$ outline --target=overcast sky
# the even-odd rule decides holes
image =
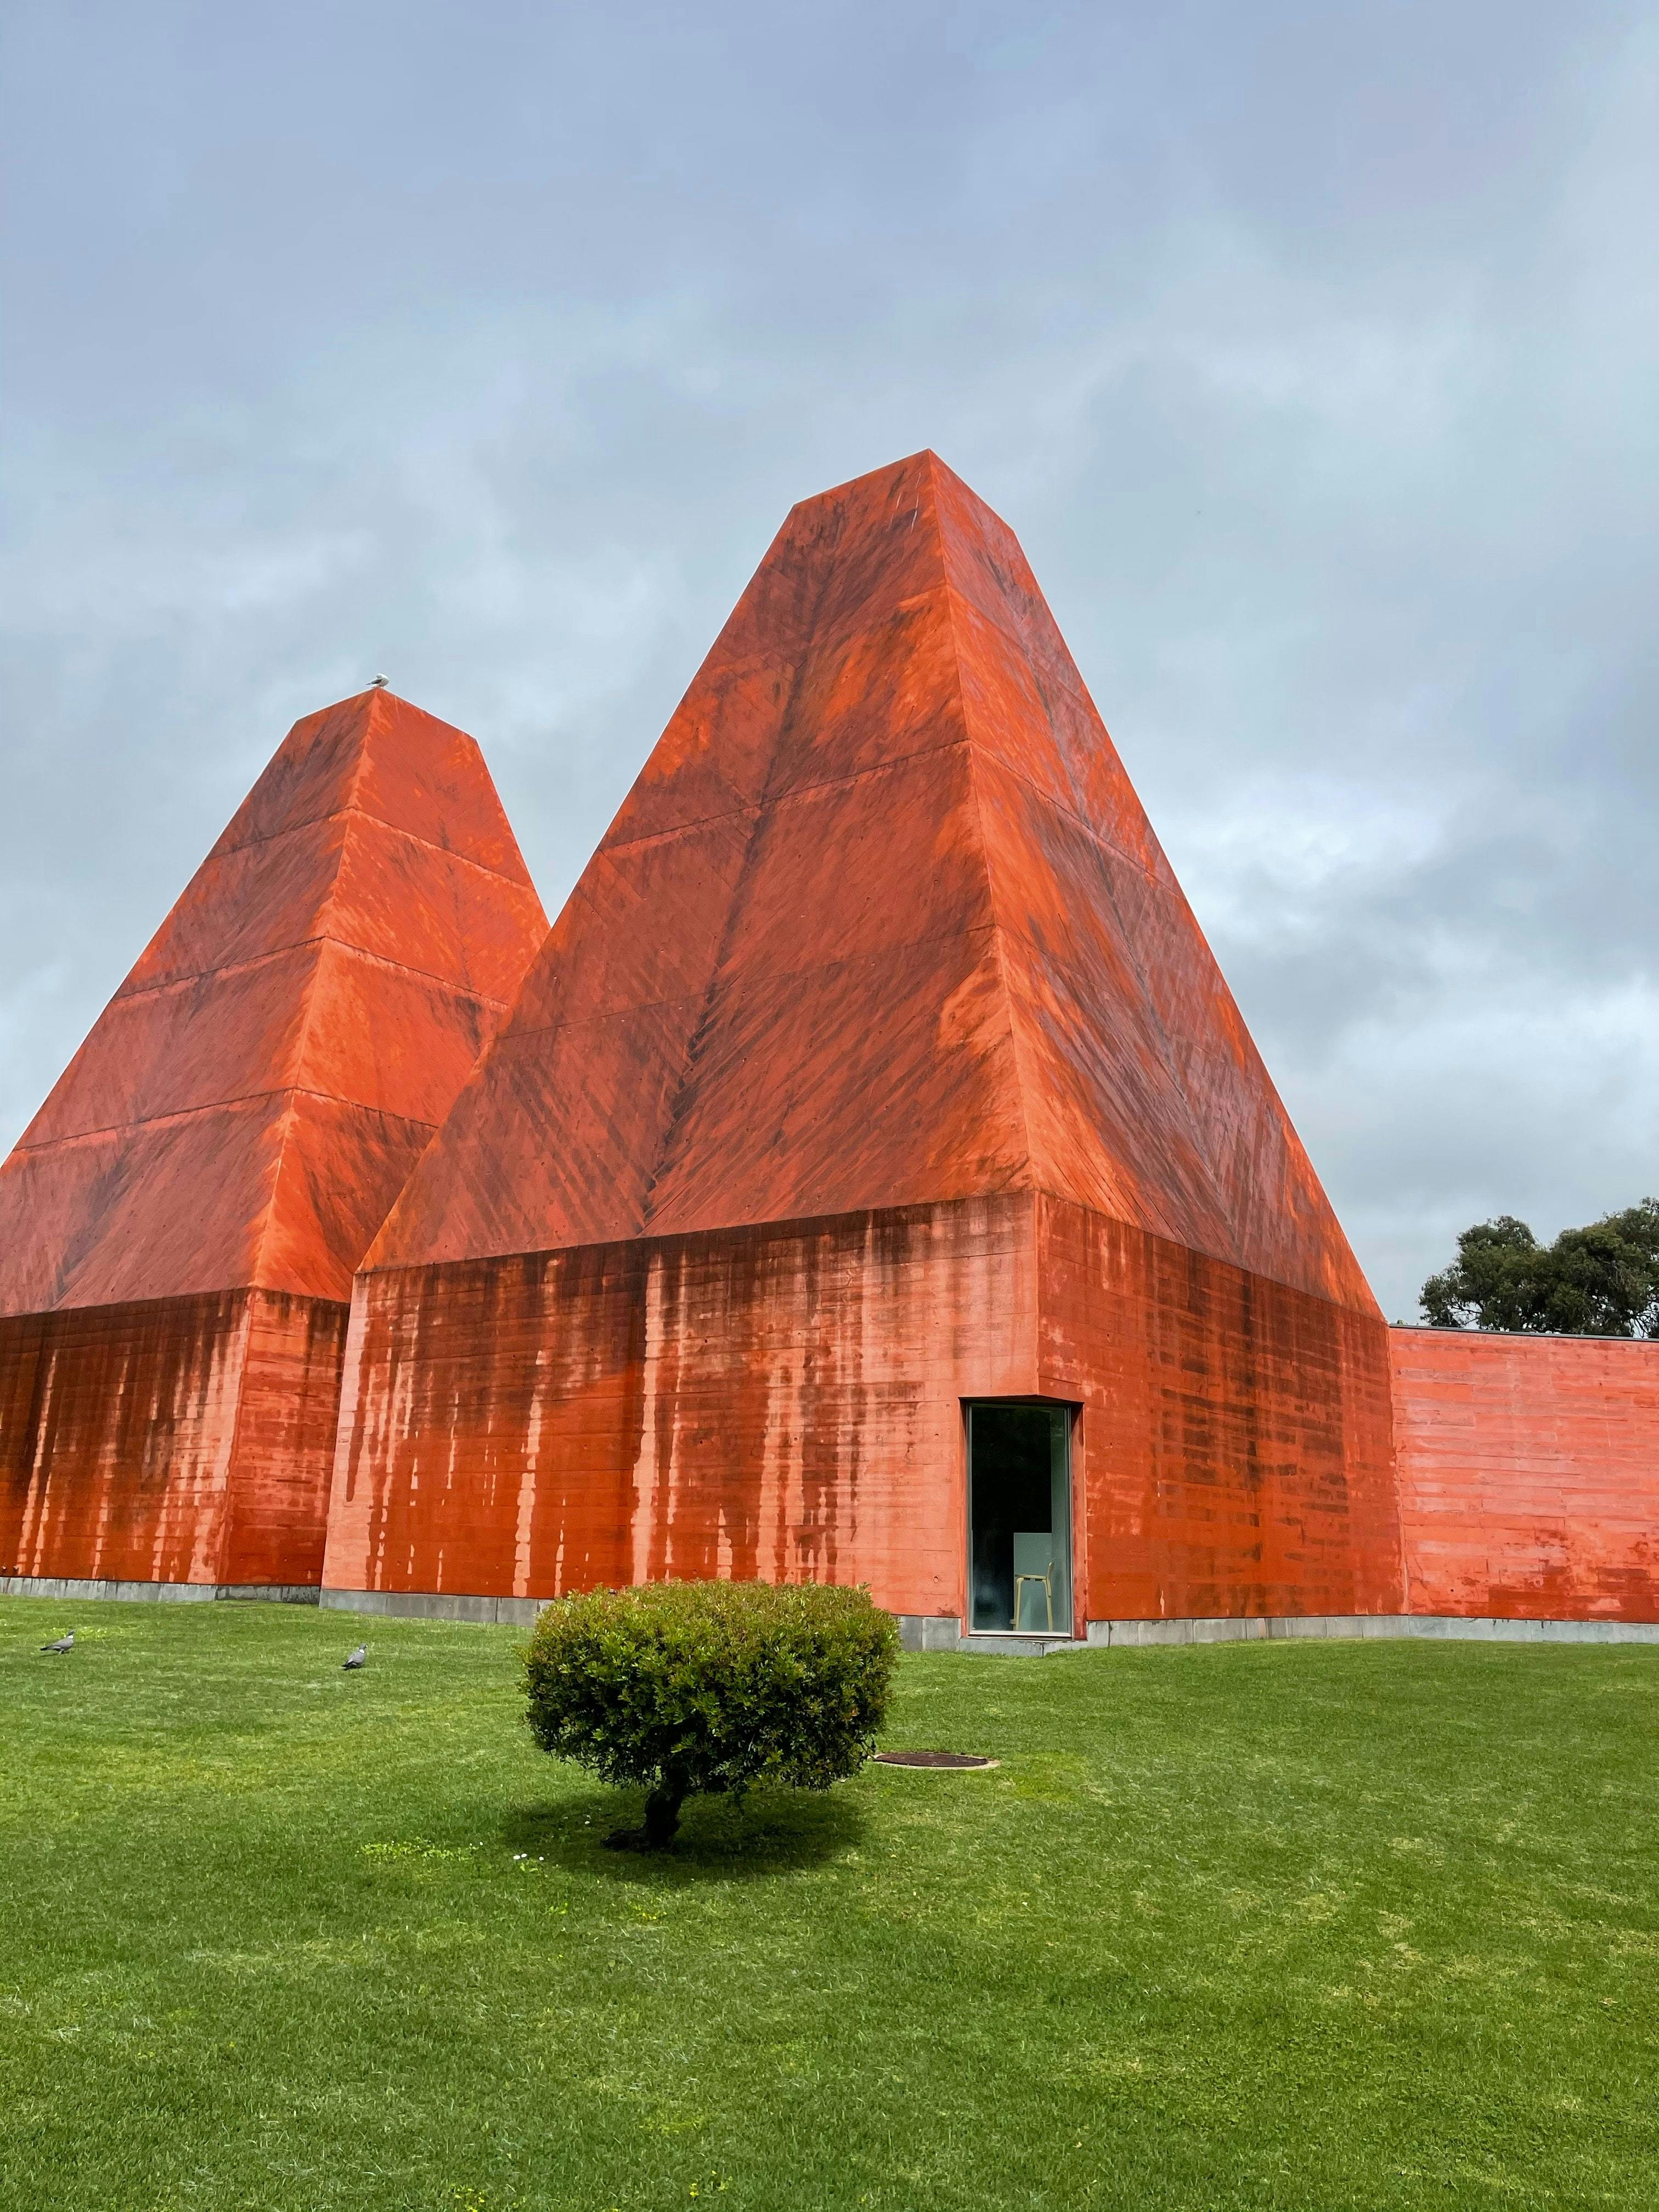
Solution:
[[[1504,1210],[1553,1231],[1659,1189],[1659,1000],[1653,851],[1659,829],[1659,8],[1506,0],[1097,5],[719,4],[183,4],[9,0],[0,55],[3,157],[4,807],[0,810],[0,1146],[11,1143],[292,720],[387,672],[396,690],[479,737],[550,911],[556,910],[790,503],[930,444],[1015,527],[1387,1311],[1404,1317],[1462,1225]]]

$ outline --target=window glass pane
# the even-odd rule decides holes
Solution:
[[[976,1401],[969,1408],[971,1626],[979,1631],[1068,1633],[1070,1630],[1069,1497],[1069,1410],[1011,1402]]]

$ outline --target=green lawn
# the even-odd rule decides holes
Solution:
[[[892,1741],[994,1753],[1001,1768],[966,1777],[872,1769],[829,1796],[693,1808],[680,1850],[662,1862],[604,1851],[599,1839],[634,1804],[536,1753],[522,1727],[513,1632],[254,1607],[121,1607],[0,1601],[0,2204],[6,2212],[210,2207],[654,2211],[711,2196],[735,2212],[1028,2207],[1338,2207],[1659,2205],[1658,1649],[1310,1643],[1001,1661],[939,1656],[904,1662]],[[34,1647],[70,1625],[80,1643],[61,1661]],[[353,1678],[337,1662],[363,1632],[371,1662]]]

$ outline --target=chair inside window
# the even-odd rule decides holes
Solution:
[[[1041,1627],[1047,1632],[1054,1633],[1054,1540],[1051,1530],[1038,1532],[1015,1532],[1012,1538],[1014,1580],[1013,1626],[1017,1630],[1036,1627],[1039,1624],[1026,1618],[1028,1607],[1035,1613],[1040,1597],[1044,1616]]]

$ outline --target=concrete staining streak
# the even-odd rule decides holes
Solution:
[[[653,1575],[857,1573],[899,1595],[915,1584],[936,1608],[960,1583],[959,1485],[933,1479],[958,1449],[961,1395],[971,1375],[1021,1389],[1035,1382],[1023,1309],[1031,1280],[1030,1200],[1003,1200],[611,1246],[363,1278],[359,1389],[346,1395],[328,1564],[331,1585],[531,1592]],[[441,1500],[419,1480],[429,1451],[454,1437],[469,1480]],[[1024,1334],[1028,1356],[1012,1369],[1002,1346]],[[528,1571],[522,1533],[526,1486],[533,1488]]]
[[[102,1574],[118,1556],[121,1572],[135,1579],[205,1580],[216,1577],[223,1490],[228,1478],[235,1402],[246,1340],[245,1328],[205,1332],[185,1342],[184,1359],[167,1372],[158,1366],[119,1370],[108,1407],[114,1428],[155,1440],[194,1427],[208,1440],[208,1457],[189,1468],[185,1480],[167,1482],[144,1551],[117,1542],[116,1518],[131,1512],[131,1500],[116,1483],[99,1484],[84,1534],[90,1546],[85,1564],[92,1575]],[[34,1575],[53,1554],[53,1523],[85,1504],[75,1495],[76,1455],[62,1450],[61,1360],[56,1344],[47,1353],[40,1390],[44,1408],[18,1535],[12,1547],[16,1572]],[[143,1390],[148,1402],[135,1407],[131,1401]]]
[[[536,1379],[532,1388],[526,1433],[525,1462],[518,1483],[518,1517],[515,1534],[514,1590],[528,1589],[532,1571],[536,1473],[539,1460],[544,1419],[548,1355],[544,1347],[536,1354]],[[562,1549],[562,1542],[554,1562],[556,1577]]]
[[[271,1321],[246,1293],[11,1319],[0,1323],[0,1376],[8,1386],[0,1425],[0,1554],[19,1574],[62,1576],[71,1560],[83,1577],[140,1581],[226,1580],[228,1552],[253,1540],[231,1512],[230,1482],[248,1367],[264,1350]],[[301,1443],[292,1415],[304,1403],[305,1377],[289,1371],[282,1376],[285,1462]],[[321,1568],[324,1499],[319,1495],[301,1536],[307,1559]],[[266,1438],[248,1437],[244,1458],[256,1457]],[[292,1484],[292,1464],[271,1471],[276,1480]]]

